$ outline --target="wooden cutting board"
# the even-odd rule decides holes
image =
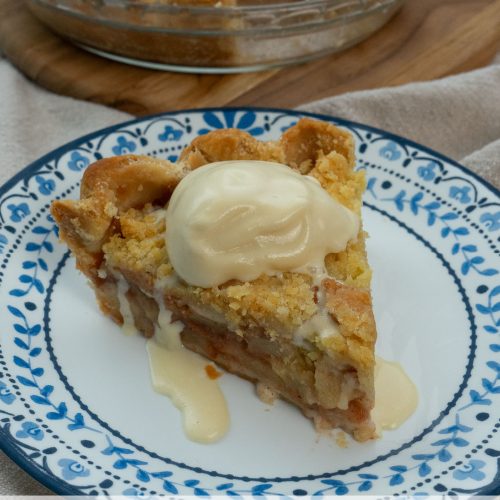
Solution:
[[[343,92],[438,78],[487,64],[498,50],[500,37],[500,0],[409,0],[391,22],[367,40],[344,52],[302,65],[269,71],[234,75],[190,75],[142,69],[105,60],[79,49],[54,34],[32,16],[22,0],[0,0],[0,50],[27,76],[42,86],[57,93],[98,102],[138,115],[185,108],[246,105],[281,107],[293,107],[303,103]]]

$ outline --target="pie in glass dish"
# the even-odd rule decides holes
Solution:
[[[89,279],[101,310],[119,324],[131,325],[149,339],[156,333],[161,310],[168,310],[172,320],[182,322],[181,341],[185,347],[210,359],[228,371],[256,383],[259,396],[266,401],[278,396],[297,406],[320,429],[341,428],[360,442],[375,437],[375,427],[369,415],[374,405],[374,380],[376,327],[372,310],[370,288],[371,273],[365,250],[365,235],[361,222],[361,198],[365,187],[364,172],[355,172],[354,143],[351,134],[330,124],[305,118],[284,132],[278,141],[262,142],[237,129],[214,130],[193,140],[176,163],[145,156],[128,155],[102,159],[88,167],[83,176],[79,200],[54,200],[51,211],[60,229],[60,236],[75,256],[77,266]],[[300,209],[288,209],[286,184],[280,184],[287,174],[293,186],[304,179],[305,189],[315,193],[309,201],[327,207],[330,200],[351,224],[351,233],[340,246],[322,256],[319,265],[316,251],[300,255],[314,255],[316,262],[301,266],[285,264],[283,255],[256,277],[254,261],[238,260],[248,267],[243,274],[219,274],[218,261],[223,268],[244,247],[236,245],[231,231],[234,227],[246,235],[255,230],[260,234],[252,241],[264,260],[274,253],[264,245],[276,243],[278,237],[268,227],[278,227],[279,238],[315,238],[319,246],[330,237],[329,224],[335,224],[335,213],[316,212],[298,196]],[[284,216],[275,225],[272,211],[263,214],[272,221],[265,231],[253,222],[261,220],[261,213],[241,204],[236,212],[217,185],[212,192],[217,194],[207,201],[212,188],[186,192],[189,181],[205,171],[220,174],[222,166],[228,179],[241,170],[248,180],[231,187],[237,191],[254,184],[253,170],[271,174],[261,190],[269,203]],[[190,245],[204,224],[211,224],[212,231],[200,236],[202,257]],[[225,216],[214,227],[210,213],[223,204]],[[213,255],[219,255],[223,246],[222,259],[213,260]],[[211,253],[206,250],[211,244],[218,249]],[[301,216],[308,211],[307,225]],[[184,207],[194,207],[191,215]]]

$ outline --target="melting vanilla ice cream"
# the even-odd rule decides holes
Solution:
[[[149,357],[153,386],[156,391],[169,397],[176,407],[180,409],[183,415],[184,430],[189,438],[195,442],[208,443],[217,441],[225,435],[229,427],[230,420],[226,401],[217,381],[209,377],[207,373],[207,360],[198,354],[188,350],[182,345],[180,335],[184,325],[179,321],[171,322],[172,313],[163,307],[159,311],[158,326],[155,337],[147,342],[147,349]]]
[[[375,407],[372,411],[372,417],[376,425],[378,434],[383,430],[392,430],[396,429],[409,419],[416,409],[418,404],[418,392],[416,387],[400,364],[395,362],[387,361],[377,356],[376,358],[375,379]]]
[[[269,162],[243,160],[218,162],[200,167],[183,178],[173,193],[166,214],[166,240],[169,257],[177,274],[189,284],[206,288],[219,285],[231,279],[250,281],[262,274],[275,275],[286,271],[305,272],[311,268],[324,270],[324,259],[327,254],[344,250],[348,242],[357,236],[360,224],[358,216],[331,197],[313,177],[301,174],[282,164]]]

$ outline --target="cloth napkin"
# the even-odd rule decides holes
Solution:
[[[500,59],[492,65],[480,70],[426,83],[417,83],[398,87],[351,93],[318,101],[301,107],[302,110],[333,115],[378,127],[412,139],[461,162],[496,186],[500,187]],[[84,134],[129,119],[130,115],[102,106],[55,95],[36,86],[27,80],[0,56],[0,185],[5,182],[27,164],[55,148]],[[13,462],[0,452],[0,495],[46,495],[50,492],[17,467]]]

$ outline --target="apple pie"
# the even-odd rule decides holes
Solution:
[[[185,347],[210,359],[228,371],[256,383],[259,396],[265,400],[280,397],[297,406],[320,429],[342,428],[360,442],[373,438],[376,430],[369,414],[374,405],[374,348],[376,333],[370,294],[371,273],[365,250],[365,234],[360,223],[364,173],[355,171],[354,142],[350,133],[325,122],[305,118],[284,132],[278,141],[262,142],[237,129],[216,130],[196,138],[187,146],[176,163],[151,157],[128,155],[102,159],[89,166],[83,176],[79,200],[57,200],[52,203],[52,213],[60,229],[60,235],[76,258],[76,265],[90,280],[102,311],[119,324],[131,325],[149,339],[156,332],[160,311],[166,308],[174,321],[182,322],[181,340]],[[257,231],[257,250],[271,242],[315,236],[320,247],[335,231],[336,215],[327,211],[328,199],[351,221],[358,220],[353,232],[338,246],[325,247],[328,254],[315,254],[315,262],[310,265],[282,264],[287,259],[279,255],[276,266],[264,269],[245,258],[238,261],[248,266],[243,274],[230,270],[221,274],[241,236],[233,234],[233,228],[243,228],[241,234]],[[202,190],[186,191],[189,180],[204,172],[220,175],[220,164],[229,175],[243,172],[231,189],[247,191],[252,184],[266,196],[261,213],[244,204],[233,210],[231,198],[221,187],[200,184]],[[298,195],[300,210],[287,206],[288,187],[279,179],[289,174],[293,186],[304,179],[305,189],[315,193],[307,203]],[[211,245],[216,249],[194,267],[198,255],[190,244],[204,223],[211,224],[212,232],[200,236],[202,253]],[[225,212],[214,227],[210,213],[222,203]],[[270,220],[264,231],[260,226],[261,215]],[[273,210],[281,210],[279,223],[273,220]],[[259,258],[267,259],[274,251],[264,251]],[[301,217],[308,210],[308,227]],[[225,246],[220,260],[212,259]],[[265,172],[259,181],[252,173]],[[277,173],[275,185],[271,173]],[[208,201],[211,190],[216,194]]]

